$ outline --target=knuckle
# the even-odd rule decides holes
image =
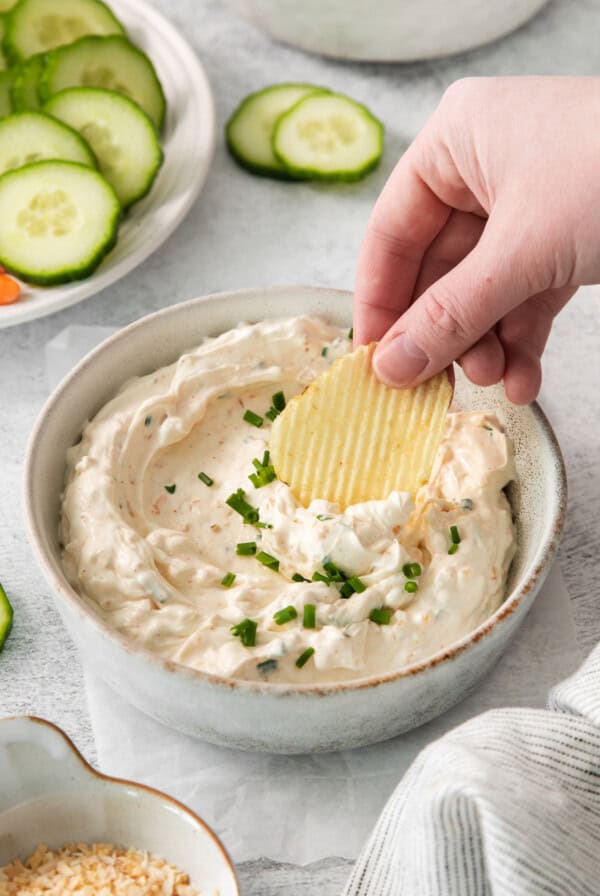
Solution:
[[[452,105],[456,104],[461,105],[471,97],[474,91],[478,89],[481,79],[474,77],[467,77],[458,79],[450,84],[446,89],[442,97],[442,103],[445,105]]]
[[[453,343],[463,343],[471,341],[469,337],[470,329],[465,322],[463,313],[455,297],[448,293],[441,293],[438,289],[436,293],[431,292],[425,297],[424,310],[427,325],[438,340]]]

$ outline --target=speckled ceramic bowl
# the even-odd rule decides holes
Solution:
[[[68,584],[61,566],[58,523],[67,449],[78,439],[84,422],[94,416],[129,376],[145,374],[178,358],[207,335],[216,335],[243,321],[303,314],[317,314],[343,326],[350,326],[352,305],[350,293],[299,287],[239,291],[192,300],[149,316],[120,331],[88,355],[59,386],[44,407],[32,434],[25,463],[25,507],[30,540],[63,618],[86,663],[119,694],[166,725],[219,744],[253,750],[287,753],[342,749],[380,741],[427,722],[465,697],[505,650],[535,598],[556,551],[565,513],[566,483],[562,457],[550,425],[538,405],[522,408],[508,405],[501,387],[482,390],[457,377],[456,405],[495,412],[513,439],[519,480],[509,489],[518,529],[519,550],[512,567],[507,598],[495,614],[472,633],[423,662],[385,676],[336,685],[296,686],[237,681],[210,675],[163,660],[107,626]]]
[[[69,842],[106,843],[148,851],[163,858],[189,874],[192,885],[204,896],[240,896],[236,874],[226,851],[216,836],[201,819],[181,804],[164,794],[141,785],[104,776],[88,765],[64,732],[50,723],[37,718],[21,717],[0,720],[0,867],[18,857],[24,860],[41,842],[56,850]]]

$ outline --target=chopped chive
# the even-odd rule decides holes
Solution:
[[[279,413],[275,408],[271,407],[265,414],[266,417],[272,422],[275,420]]]
[[[493,428],[486,424],[483,424],[483,428],[488,431],[491,432],[493,432]]]
[[[355,593],[361,593],[365,591],[367,586],[364,583],[358,576],[352,576],[347,579],[347,584],[351,585]]]
[[[310,580],[301,575],[301,574],[297,572],[292,575],[292,581],[297,582],[309,582]]]
[[[348,339],[351,340],[353,339],[353,327],[351,327],[348,332]]]
[[[176,484],[171,484],[173,485],[165,485],[164,487],[167,492],[171,494],[174,494],[176,490]]]
[[[473,509],[473,502],[470,498],[466,498],[461,500],[460,504],[462,508],[469,511]]]
[[[389,609],[381,608],[377,609],[377,608],[371,611],[369,615],[369,620],[379,625],[389,625],[391,618],[393,612]]]
[[[210,487],[214,484],[214,480],[204,472],[200,472],[198,475],[198,479],[203,482],[206,486]]]
[[[265,450],[263,455],[262,464],[263,467],[268,466],[270,463],[270,454],[269,450]]]
[[[317,571],[314,571],[312,577],[312,581],[315,582],[315,581],[324,582],[328,587],[331,583],[331,579],[327,576]]]
[[[302,668],[306,664],[310,657],[314,655],[315,651],[314,647],[308,647],[297,659],[295,664],[298,668]]]
[[[312,604],[305,604],[303,610],[303,627],[309,629],[314,629],[316,626],[316,606]]]
[[[418,585],[419,584],[414,581],[407,581],[404,586],[404,590],[409,593],[415,593],[418,589]]]
[[[278,611],[273,614],[273,619],[277,625],[283,625],[291,621],[296,618],[298,614],[294,606],[289,606]]]
[[[257,622],[246,618],[239,623],[231,627],[230,632],[236,637],[240,637],[242,644],[247,647],[251,647],[255,646],[256,638]]]
[[[280,412],[284,410],[286,406],[286,400],[283,391],[279,391],[272,396],[272,404],[275,409]]]
[[[461,539],[457,525],[450,526],[450,532],[452,543],[457,545],[461,543]]]
[[[257,520],[255,524],[257,528],[268,529],[272,529],[273,525],[272,524],[258,521]]]
[[[331,561],[324,561],[322,565],[329,577],[331,581],[340,582],[344,582],[346,578],[342,571]]]
[[[326,358],[328,350],[328,346],[324,346],[321,351],[321,356]]]
[[[256,542],[248,542],[246,543],[238,543],[236,546],[236,554],[242,556],[248,556],[255,555],[257,550]]]
[[[228,571],[221,581],[221,585],[226,588],[230,588],[233,584],[235,580],[236,576],[234,573]]]
[[[348,582],[344,582],[340,590],[340,594],[342,598],[347,599],[353,595],[354,590]]]
[[[268,568],[274,571],[279,571],[280,561],[276,558],[269,554],[263,551],[261,551],[256,554],[256,558],[260,563],[264,565]]]
[[[257,414],[252,411],[247,409],[243,416],[243,420],[258,428],[260,428],[263,424],[263,418]]]
[[[316,519],[320,521],[327,521],[333,519],[333,516],[329,515],[321,514],[316,514]]]
[[[455,543],[453,543],[448,550],[448,555],[453,555],[457,552],[459,548],[459,544]]]
[[[151,425],[152,421],[152,417],[153,416],[149,415],[145,417],[144,424],[146,427]]]
[[[240,488],[226,499],[226,504],[243,517],[245,523],[252,524],[258,524],[259,518],[259,514],[258,510],[248,503],[245,499],[245,492]]]
[[[419,563],[407,563],[403,565],[402,570],[406,578],[412,579],[417,577],[422,574],[422,569]]]
[[[269,452],[265,451],[262,462],[255,457],[252,462],[257,472],[249,474],[248,478],[256,488],[260,488],[268,484],[276,479],[276,475],[274,467],[269,462]]]
[[[256,668],[261,676],[267,676],[273,672],[277,669],[278,664],[276,659],[271,658],[257,664]]]

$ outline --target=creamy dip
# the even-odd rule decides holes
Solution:
[[[308,683],[341,681],[388,673],[427,657],[473,630],[494,612],[502,601],[516,541],[510,507],[503,489],[515,474],[510,443],[494,416],[469,413],[451,413],[430,481],[419,492],[414,506],[408,494],[393,492],[386,499],[353,505],[344,510],[320,499],[303,508],[286,485],[276,479],[258,488],[248,479],[266,459],[274,394],[295,395],[351,347],[347,332],[315,318],[302,317],[244,325],[205,342],[170,366],[128,382],[85,428],[81,441],[70,450],[61,519],[64,569],[72,585],[110,625],[163,657],[206,672],[235,678]],[[258,524],[249,522],[225,501],[242,488],[245,502],[258,511]],[[248,620],[256,630],[254,647],[231,628]],[[304,628],[304,606],[315,606],[315,628]],[[346,599],[340,593],[344,577],[359,588]],[[256,554],[238,554],[237,544],[246,545],[256,543]],[[283,609],[291,619],[278,625],[273,616]],[[309,647],[315,651],[298,667],[297,660]],[[342,582],[331,581],[331,569],[340,571]],[[311,581],[315,573],[329,581]]]

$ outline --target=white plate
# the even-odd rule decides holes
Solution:
[[[110,0],[110,6],[123,24],[132,40],[148,54],[156,68],[165,92],[168,106],[163,136],[165,153],[165,161],[150,194],[133,208],[122,225],[117,245],[92,276],[76,283],[44,288],[23,284],[23,295],[16,304],[0,307],[0,328],[6,327],[45,316],[88,298],[123,277],[140,264],[167,239],[188,213],[207,176],[214,149],[215,135],[215,116],[212,95],[207,75],[191,47],[165,18],[141,0]]]

